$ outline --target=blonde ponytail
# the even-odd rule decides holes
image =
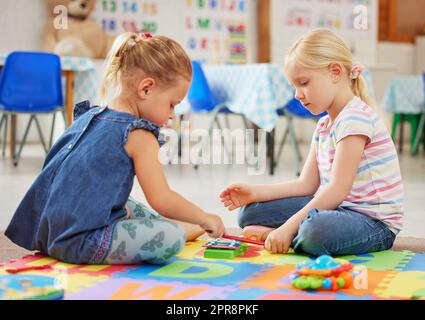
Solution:
[[[354,79],[351,79],[352,83],[351,87],[354,94],[359,97],[365,102],[369,105],[372,106],[374,105],[374,102],[370,97],[368,93],[367,85],[365,79],[361,74],[358,78]]]
[[[119,34],[115,40],[105,60],[103,78],[101,86],[101,100],[106,101],[109,90],[113,87],[119,90],[118,81],[118,74],[121,66],[121,62],[125,48],[130,40],[135,38],[136,34],[130,32]]]

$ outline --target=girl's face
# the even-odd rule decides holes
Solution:
[[[157,83],[147,89],[139,86],[140,90],[139,96],[142,96],[143,102],[140,107],[140,110],[143,117],[161,127],[166,124],[170,118],[174,118],[174,107],[181,102],[186,95],[190,84],[191,83],[182,77],[179,77],[176,81],[176,83],[168,87],[162,86]]]
[[[316,115],[326,111],[331,107],[336,96],[338,87],[332,73],[328,68],[320,69],[311,69],[299,66],[295,64],[288,65],[287,72],[288,79],[295,90],[295,98],[301,102],[305,108],[307,108],[311,113]]]

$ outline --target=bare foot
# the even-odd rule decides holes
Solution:
[[[258,241],[265,241],[268,235],[271,231],[275,230],[274,228],[262,226],[260,225],[253,225],[245,227],[242,231],[242,234],[247,238]]]
[[[193,241],[205,233],[205,230],[198,225],[196,225],[180,221],[172,220],[181,226],[185,232],[186,237],[186,241]]]

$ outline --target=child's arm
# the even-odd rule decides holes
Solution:
[[[284,198],[298,196],[313,195],[317,190],[320,184],[320,180],[316,158],[315,149],[311,147],[301,174],[299,178],[286,182],[273,184],[261,185],[234,184],[225,189],[220,195],[221,200],[230,211],[253,202],[261,202]]]
[[[199,225],[207,231],[213,237],[220,237],[224,231],[224,227],[221,220],[218,216],[207,213],[177,193],[170,189],[158,158],[159,154],[159,146],[157,141],[153,134],[144,130],[134,130],[129,135],[128,141],[125,147],[129,155],[133,160],[137,178],[149,204],[153,209],[168,218]]]
[[[309,211],[314,208],[318,210],[333,210],[337,208],[350,192],[363,154],[364,148],[368,138],[362,135],[353,135],[342,139],[337,145],[331,173],[331,179],[330,183],[320,190],[310,202],[302,209],[285,222],[285,224],[271,232],[266,240],[265,245],[266,249],[274,253],[283,253],[287,252],[295,234],[297,233],[299,225],[306,218]]]

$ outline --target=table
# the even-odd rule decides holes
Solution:
[[[405,76],[397,76],[390,80],[384,95],[384,103],[383,101],[384,110],[388,112],[408,114],[419,114],[423,112],[424,108],[424,102],[425,100],[423,80],[421,75],[409,75]]]
[[[64,99],[64,104],[67,121],[67,125],[72,124],[73,108],[76,103],[83,100],[88,100],[92,101],[97,98],[97,89],[98,77],[91,59],[79,57],[61,57],[61,61],[62,73],[64,77],[63,85]],[[15,139],[16,135],[16,130],[17,116],[15,113],[11,118],[10,135],[11,139]],[[4,65],[7,55],[4,54],[0,54],[0,69]],[[12,157],[14,153],[14,144],[10,143],[10,153]]]
[[[422,75],[403,75],[392,78],[389,83],[384,94],[383,105],[385,111],[394,113],[394,116],[392,128],[392,136],[395,140],[396,131],[396,127],[399,122],[400,125],[399,152],[402,153],[403,129],[403,123],[405,119],[411,123],[411,144],[412,146],[416,135],[416,130],[419,122],[420,114],[425,111],[424,104],[425,99],[424,86]]]
[[[273,64],[247,64],[243,65],[204,65],[203,70],[210,86],[216,98],[220,101],[226,101],[226,105],[232,112],[244,114],[250,121],[268,132],[273,130],[277,122],[278,117],[276,110],[287,104],[293,97],[293,89],[285,77],[281,66]],[[190,111],[190,105],[186,98],[176,108],[176,113],[181,114]]]
[[[212,91],[217,99],[221,102],[226,101],[226,105],[233,113],[241,113],[249,120],[260,128],[266,130],[267,134],[267,139],[268,153],[270,161],[270,173],[273,174],[274,170],[274,133],[274,129],[277,123],[278,115],[276,110],[287,104],[294,97],[293,89],[287,80],[283,73],[282,66],[274,64],[246,64],[242,65],[203,65],[204,72]],[[183,114],[190,111],[190,105],[186,97],[176,108],[176,114]]]

